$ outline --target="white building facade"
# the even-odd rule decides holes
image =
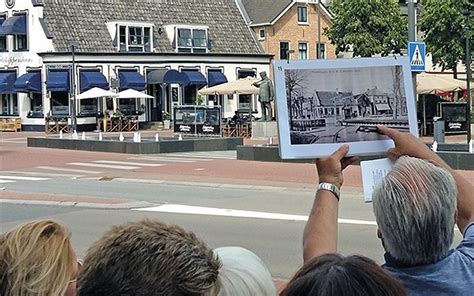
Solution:
[[[258,77],[258,73],[269,70],[271,56],[264,54],[244,20],[234,0],[215,1],[209,0],[196,1],[146,0],[133,1],[119,0],[45,0],[41,1],[29,0],[15,1],[7,0],[0,2],[0,117],[20,117],[23,130],[44,130],[45,117],[77,117],[78,130],[92,130],[96,128],[98,118],[108,111],[119,109],[124,113],[138,116],[141,124],[157,121],[161,121],[163,112],[172,113],[174,105],[194,105],[198,97],[198,89],[249,76]],[[222,117],[231,117],[235,110],[252,110],[259,112],[256,98],[249,95],[211,96],[201,98],[206,103],[222,106]],[[76,99],[77,95],[95,87],[117,91],[132,89],[152,95],[154,99]]]

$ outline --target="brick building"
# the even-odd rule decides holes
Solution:
[[[325,59],[329,59],[336,58],[334,46],[330,44],[329,40],[323,33],[323,29],[331,25],[332,14],[323,3],[318,0],[237,0],[242,8],[248,24],[254,31],[262,47],[266,53],[273,55],[275,59],[314,59],[318,58]]]

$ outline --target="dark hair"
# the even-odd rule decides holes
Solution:
[[[392,277],[371,259],[361,256],[354,256],[344,257],[338,254],[327,254],[315,258],[305,264],[290,281],[285,289],[281,292],[280,296],[302,296],[306,295],[319,296],[332,296],[336,295],[355,296],[398,296],[408,295],[405,289],[400,282]]]
[[[132,222],[121,225],[114,226],[88,249],[78,280],[78,295],[85,296],[106,295],[110,296],[121,295],[131,296],[136,295],[204,295],[216,285],[220,262],[211,249],[192,232],[187,231],[176,225],[168,225],[152,220],[145,220],[137,222]]]

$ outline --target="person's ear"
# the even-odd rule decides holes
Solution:
[[[379,239],[383,239],[383,236],[381,231],[379,230],[381,229],[377,229],[377,236]]]

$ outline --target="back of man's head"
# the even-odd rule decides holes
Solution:
[[[112,295],[205,295],[216,284],[220,262],[207,245],[196,237],[194,233],[186,231],[177,225],[167,225],[153,220],[143,220],[143,221],[114,226],[89,248],[86,254],[78,282],[79,295]]]
[[[377,223],[382,234],[385,248],[395,259],[410,266],[428,264],[438,261],[448,252],[453,239],[455,218],[457,189],[454,180],[449,172],[424,160],[404,156],[397,161],[392,170],[374,190],[373,195],[373,208]]]

